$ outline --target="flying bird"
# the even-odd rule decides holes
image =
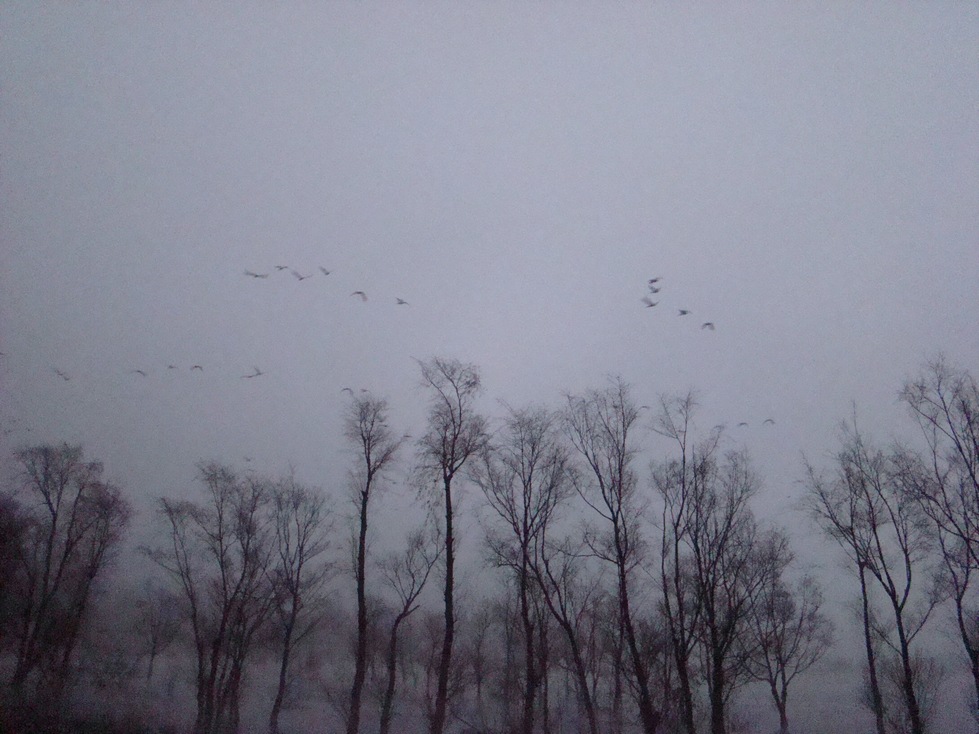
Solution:
[[[710,329],[708,330],[714,331],[715,330],[715,326],[713,322],[704,322],[701,327],[701,329]]]
[[[363,302],[367,302],[368,298],[365,292],[358,290],[359,291],[355,291],[350,294],[352,296],[356,295],[360,297]]]
[[[640,300],[646,305],[647,308],[651,308],[656,306],[659,302],[654,302],[648,297],[644,297]]]
[[[176,365],[172,364],[168,364],[167,369],[169,370],[173,370],[178,369]]]
[[[323,267],[324,266],[319,266],[319,270],[321,271],[323,275],[328,276],[332,273],[328,270]]]
[[[691,313],[689,310],[685,309],[679,309],[678,311],[678,315],[681,316],[689,315]]]
[[[70,376],[65,373],[59,369],[55,368],[52,368],[55,374],[67,382],[71,379]]]
[[[280,271],[289,269],[289,266],[281,265],[276,265],[274,266],[277,271]]]
[[[292,273],[300,282],[313,276],[309,275],[304,276],[299,273],[295,270],[291,270]]]
[[[198,364],[194,364],[190,369],[191,371],[196,370],[202,371],[203,373],[203,367]]]
[[[738,427],[747,427],[749,424],[746,422],[743,421],[738,423]]]
[[[653,286],[662,279],[660,277],[656,277],[654,278],[650,278],[647,283],[651,286]]]
[[[401,298],[396,298],[397,304],[398,305],[410,305],[407,301]]]
[[[352,395],[353,394],[353,390],[349,387],[343,387],[341,390],[341,392],[346,392],[351,394]]]
[[[248,379],[260,376],[266,374],[257,367],[253,367],[254,371],[252,374],[244,375],[240,377],[243,379]]]
[[[774,425],[775,421],[771,418],[766,418],[763,422],[763,424]]]
[[[253,272],[249,270],[245,270],[244,273],[247,276],[260,279],[264,279],[269,277],[269,273],[262,274]]]
[[[661,289],[662,288],[656,288],[655,286],[651,285],[648,288],[650,293],[655,294],[659,293]]]
[[[131,372],[129,373],[136,374],[137,374],[143,377],[148,377],[147,372],[141,369],[134,369],[129,371]]]

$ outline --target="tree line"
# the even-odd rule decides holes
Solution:
[[[117,558],[133,516],[130,500],[78,446],[28,446],[15,452],[16,480],[0,497],[0,669],[8,680],[2,703],[11,730],[70,703],[73,690],[95,676],[123,688],[153,685],[161,660],[184,673],[193,697],[193,734],[224,734],[256,729],[241,718],[245,696],[268,698],[263,726],[271,734],[299,730],[288,714],[315,699],[325,705],[314,729],[351,734],[376,731],[543,733],[735,734],[743,725],[734,702],[749,683],[766,690],[783,734],[790,732],[789,688],[825,654],[835,638],[818,579],[798,567],[787,531],[757,517],[754,508],[761,482],[745,449],[730,449],[722,427],[699,431],[695,396],[665,396],[653,407],[637,405],[629,385],[614,376],[598,388],[564,396],[561,406],[509,406],[493,421],[478,408],[483,389],[477,366],[437,357],[419,365],[429,411],[417,441],[393,429],[387,401],[368,392],[351,397],[343,421],[343,439],[353,451],[346,486],[332,496],[287,476],[269,478],[211,461],[198,465],[200,495],[195,501],[163,497],[157,502],[157,539],[139,548],[155,570],[133,609],[129,638],[116,656],[85,642]],[[920,431],[921,441],[879,446],[859,429],[856,415],[842,424],[836,453],[821,465],[805,460],[806,510],[814,523],[842,552],[857,581],[864,676],[857,686],[878,734],[926,734],[944,672],[919,635],[942,622],[935,609],[951,607],[974,682],[975,708],[979,710],[979,620],[975,579],[979,561],[979,390],[972,375],[937,358],[903,386],[900,397]],[[410,488],[426,511],[416,528],[382,529],[387,536],[403,533],[398,550],[372,550],[379,501],[395,482]],[[497,582],[474,598],[472,586],[460,582],[460,547],[476,548]],[[666,439],[670,448],[640,468],[645,428]],[[346,523],[337,502],[344,495],[350,501]],[[479,539],[465,538],[478,519]]]

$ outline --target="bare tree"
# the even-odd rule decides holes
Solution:
[[[695,734],[693,691],[694,652],[699,651],[709,698],[712,734],[724,734],[729,728],[728,702],[737,688],[748,680],[743,651],[749,646],[752,614],[766,584],[778,577],[791,556],[783,533],[760,530],[749,505],[759,484],[745,452],[730,452],[720,457],[721,428],[716,428],[698,443],[691,438],[696,401],[690,393],[678,399],[663,398],[654,429],[677,445],[678,455],[653,466],[653,483],[663,499],[660,579],[663,591],[663,610],[679,684],[681,721],[687,734]]]
[[[635,451],[630,434],[638,418],[639,411],[629,394],[629,387],[620,379],[612,379],[604,390],[593,390],[582,396],[568,395],[565,416],[566,433],[585,465],[585,471],[577,475],[576,488],[583,501],[604,521],[606,528],[591,549],[615,567],[617,580],[617,598],[633,679],[636,686],[640,717],[644,734],[655,734],[661,719],[661,712],[654,707],[649,688],[648,671],[640,648],[631,606],[630,575],[641,560],[643,545],[637,521],[642,509],[637,493],[637,478],[631,466]]]
[[[286,697],[291,656],[294,648],[312,633],[323,615],[323,592],[333,567],[321,557],[329,547],[329,535],[333,527],[331,512],[323,495],[296,482],[291,475],[276,484],[271,492],[274,505],[275,548],[273,565],[270,570],[274,591],[276,629],[280,650],[278,683],[269,721],[269,734],[279,734],[278,720]]]
[[[404,555],[392,555],[378,562],[383,577],[398,599],[396,610],[389,632],[386,654],[386,677],[380,716],[380,734],[388,734],[393,717],[393,707],[396,691],[399,636],[402,626],[418,607],[418,599],[424,589],[430,574],[442,553],[441,539],[436,536],[432,539],[426,537],[425,529],[410,533]]]
[[[974,573],[979,567],[979,387],[970,373],[957,370],[939,358],[929,364],[922,373],[905,384],[900,396],[917,420],[926,441],[927,452],[924,458],[908,449],[899,452],[902,479],[906,488],[916,498],[934,526],[955,608],[959,635],[968,658],[976,695],[976,710],[979,711],[979,632],[976,628]]]
[[[832,643],[832,624],[821,611],[823,597],[817,582],[811,576],[804,576],[794,588],[775,576],[765,585],[751,615],[753,635],[746,658],[749,673],[752,678],[767,684],[779,715],[781,734],[789,734],[787,707],[788,688],[795,678],[809,669],[820,659]]]
[[[599,730],[592,689],[589,683],[588,667],[582,638],[586,613],[594,596],[598,594],[599,582],[598,578],[588,579],[585,572],[585,548],[580,541],[576,544],[567,539],[554,543],[548,541],[545,526],[538,557],[531,568],[541,590],[544,603],[563,634],[570,659],[569,666],[573,675],[580,705],[585,714],[590,734],[598,734]]]
[[[266,620],[276,599],[268,573],[274,548],[274,518],[271,512],[271,490],[268,482],[257,478],[239,478],[231,468],[208,462],[198,467],[205,490],[206,503],[199,505],[191,502],[160,499],[160,511],[167,525],[167,546],[149,550],[150,557],[174,579],[184,596],[196,654],[196,714],[193,734],[222,734],[239,731],[241,687],[247,660],[255,634]]]
[[[509,410],[503,431],[497,443],[485,449],[472,476],[483,492],[488,505],[505,529],[501,532],[489,531],[488,540],[496,564],[509,569],[514,578],[523,641],[523,690],[519,731],[523,734],[533,734],[536,699],[544,674],[538,667],[539,652],[536,626],[534,565],[538,564],[545,530],[559,505],[569,494],[568,452],[561,443],[556,428],[556,416],[544,409]]]
[[[131,507],[119,488],[101,479],[103,469],[101,463],[85,461],[81,447],[64,444],[60,446],[41,445],[20,450],[14,454],[21,471],[17,495],[20,499],[16,517],[21,530],[19,545],[15,548],[16,576],[9,582],[15,598],[17,652],[12,681],[13,688],[20,688],[32,672],[40,669],[58,695],[67,681],[72,659],[94,584],[104,571],[120,541],[132,515]]]
[[[344,435],[357,451],[358,461],[351,473],[350,481],[357,509],[358,531],[355,558],[355,573],[357,589],[357,634],[354,677],[351,689],[349,710],[347,718],[347,734],[359,734],[361,703],[367,666],[368,620],[366,581],[366,567],[369,505],[381,474],[392,462],[400,444],[388,424],[386,401],[367,393],[354,398],[344,420]]]
[[[178,606],[180,599],[178,595],[171,591],[152,583],[147,583],[136,601],[137,616],[136,621],[143,646],[142,655],[147,658],[147,666],[145,676],[147,683],[152,679],[156,659],[167,650],[179,634],[182,621]]]
[[[701,610],[696,566],[689,553],[692,532],[690,508],[696,495],[702,493],[716,454],[720,433],[714,431],[700,445],[695,445],[690,435],[696,402],[691,392],[680,398],[661,398],[659,414],[654,423],[654,431],[676,443],[680,455],[654,465],[651,472],[653,484],[663,500],[661,523],[660,576],[663,609],[679,685],[680,719],[687,734],[696,734],[693,691],[694,655],[698,638]]]
[[[911,734],[924,734],[924,725],[914,685],[911,643],[922,628],[938,600],[934,594],[921,591],[920,570],[931,549],[931,536],[922,519],[919,505],[902,488],[893,461],[881,451],[870,446],[854,426],[844,425],[841,449],[836,458],[837,478],[826,483],[809,466],[809,499],[816,517],[828,535],[837,541],[857,568],[861,587],[872,701],[879,734],[883,734],[886,712],[877,674],[871,634],[872,630],[900,657],[903,674],[903,708]],[[874,625],[866,587],[868,573],[883,591],[889,603],[896,641],[879,625]],[[924,597],[922,611],[912,609],[913,592]]]
[[[476,412],[474,403],[481,390],[480,377],[475,366],[444,358],[435,358],[421,364],[422,382],[431,395],[427,429],[419,444],[421,471],[435,480],[442,504],[444,524],[443,530],[445,571],[443,592],[444,610],[444,624],[440,654],[438,658],[436,690],[431,712],[430,734],[442,734],[445,726],[456,619],[455,604],[455,557],[456,545],[455,526],[454,483],[465,464],[482,450],[487,440],[485,419]]]

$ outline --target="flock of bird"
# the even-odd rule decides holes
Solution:
[[[273,265],[275,272],[283,273],[287,271],[299,282],[312,278],[314,274],[305,275],[294,268],[287,265]],[[255,279],[267,279],[274,273],[270,272],[257,272],[245,269],[244,275]],[[362,290],[355,290],[349,295],[359,297],[362,302],[368,302],[368,296],[366,292]],[[319,271],[324,277],[330,276],[333,272],[321,265],[317,267]],[[411,305],[405,299],[398,297],[395,299],[396,305],[403,306]]]
[[[290,266],[277,264],[268,272],[258,272],[246,269],[243,275],[258,280],[264,280],[277,273],[291,274],[299,283],[314,277],[315,273],[305,274]],[[652,277],[647,280],[647,294],[640,299],[646,308],[654,308],[660,305],[661,277]],[[240,375],[240,379],[250,380],[267,375],[259,366],[254,366],[250,373]],[[71,376],[61,369],[52,367],[53,374],[66,382],[72,380]],[[128,372],[142,378],[148,378],[151,373],[147,369],[135,368]],[[363,290],[355,290],[349,294],[366,303],[369,295]],[[677,317],[691,316],[692,312],[689,308],[677,308]],[[715,325],[713,321],[704,321],[699,328],[714,331]],[[318,265],[318,272],[324,277],[329,277],[333,271]],[[204,372],[204,365],[194,364],[189,367],[190,372]],[[396,306],[408,306],[409,302],[398,296],[395,300]],[[167,372],[181,369],[178,365],[170,363],[166,367]],[[771,417],[763,420],[763,425],[774,425],[775,421]],[[744,421],[737,423],[738,427],[748,427],[748,423]],[[353,394],[353,390],[345,386],[341,391]],[[360,392],[367,392],[362,387]]]
[[[658,285],[661,277],[654,277],[647,280],[648,294],[640,299],[646,308],[653,308],[659,305],[659,301],[653,301],[651,297],[660,293],[662,288]],[[706,321],[701,324],[701,329],[715,330],[715,324],[711,321]],[[692,313],[689,309],[679,307],[677,316],[686,316]]]

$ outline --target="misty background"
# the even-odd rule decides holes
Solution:
[[[841,640],[797,705],[809,732],[835,731],[857,711],[858,664],[847,654],[855,580],[800,510],[803,453],[819,464],[834,450],[838,424],[856,411],[861,429],[882,443],[914,434],[897,394],[904,381],[938,353],[974,373],[979,362],[979,8],[969,4],[710,4],[697,8],[638,4],[340,3],[321,5],[14,3],[0,6],[0,450],[6,463],[20,445],[79,442],[131,496],[138,512],[128,543],[134,548],[156,532],[155,498],[197,496],[196,463],[205,458],[273,475],[288,472],[331,493],[342,514],[351,452],[340,434],[347,387],[388,397],[397,430],[419,435],[427,405],[416,361],[442,354],[479,365],[486,391],[482,408],[499,416],[499,401],[553,403],[621,374],[641,405],[695,388],[701,403],[698,425],[725,424],[730,447],[746,446],[764,483],[756,512],[789,529],[795,551],[825,583]],[[414,489],[394,481],[374,532],[381,540],[415,498]],[[482,583],[478,527],[462,540],[475,589]],[[948,721],[964,721],[966,704],[949,694]],[[647,433],[640,471],[664,444]],[[660,278],[652,309],[643,304],[649,278]],[[948,669],[962,663],[949,643]],[[758,717],[772,716],[761,698]]]

